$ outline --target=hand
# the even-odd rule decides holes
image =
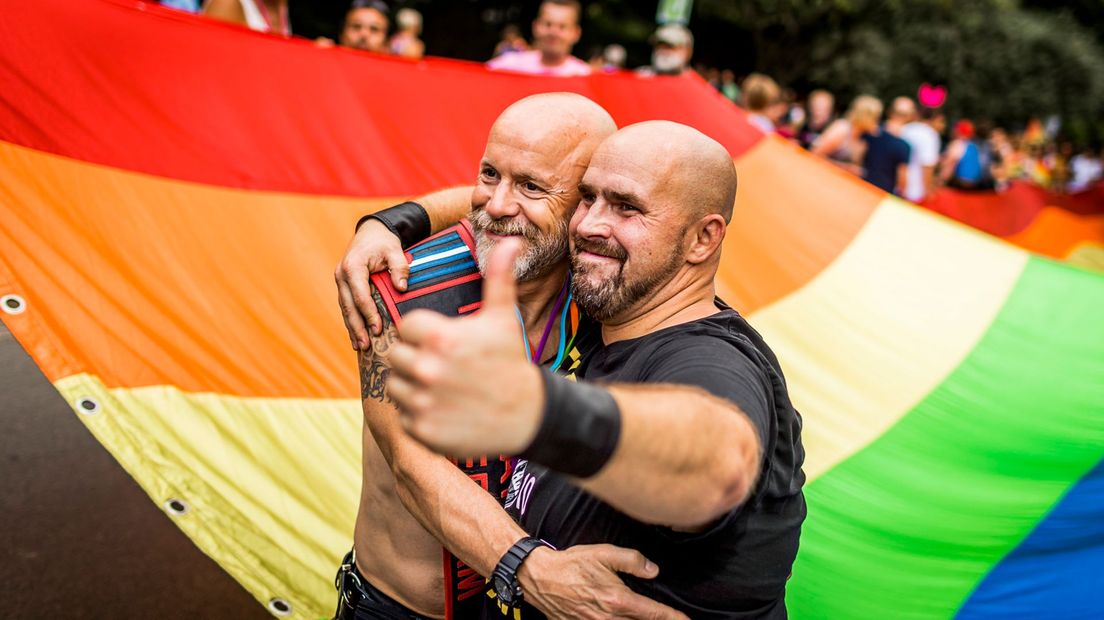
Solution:
[[[390,351],[391,372],[385,389],[398,406],[402,422],[407,432],[434,450],[453,457],[467,457],[485,454],[516,454],[528,446],[537,433],[543,406],[541,372],[524,358],[521,330],[517,321],[515,305],[517,296],[513,268],[521,245],[516,239],[498,242],[487,261],[481,310],[470,317],[448,318],[433,312],[418,310],[407,314],[399,330],[400,341]]]
[[[558,551],[543,547],[533,550],[517,574],[525,600],[551,618],[602,618],[687,619],[685,615],[669,607],[634,592],[624,585],[616,573],[624,573],[647,579],[656,578],[659,568],[637,551],[605,544],[581,545]]]
[[[344,256],[335,271],[335,279],[339,293],[338,300],[353,349],[365,350],[370,346],[368,326],[377,337],[382,329],[382,320],[376,308],[370,293],[369,274],[389,269],[392,281],[397,290],[405,292],[409,270],[409,265],[398,238],[379,221],[373,219],[365,222],[351,241]]]

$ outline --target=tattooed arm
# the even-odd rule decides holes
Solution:
[[[495,499],[447,459],[431,451],[405,433],[399,421],[398,412],[384,387],[390,369],[388,355],[397,338],[397,330],[379,293],[373,285],[371,292],[383,324],[380,336],[372,339],[372,346],[360,353],[361,387],[366,424],[393,472],[397,493],[404,505],[419,522],[459,558],[483,575],[488,576],[511,545],[526,534],[499,505]]]
[[[488,577],[506,551],[526,534],[488,493],[452,463],[409,436],[401,427],[397,410],[384,386],[390,370],[388,356],[397,339],[397,330],[379,293],[373,287],[371,293],[383,323],[380,336],[372,340],[373,346],[361,352],[359,360],[365,422],[395,476],[396,492],[405,507],[442,545],[484,577]],[[626,573],[647,579],[654,578],[659,570],[639,552],[606,544],[577,546],[559,551],[541,547],[532,552],[517,575],[528,602],[551,618],[594,618],[611,616],[662,620],[686,618],[675,610],[628,590],[617,573]]]

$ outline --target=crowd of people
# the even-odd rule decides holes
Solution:
[[[841,114],[835,96],[827,90],[813,90],[802,100],[764,74],[750,74],[737,86],[731,72],[701,67],[696,68],[719,91],[749,112],[749,121],[764,131],[791,140],[813,153],[887,191],[919,203],[943,186],[964,190],[1003,190],[1014,180],[1026,180],[1059,193],[1083,191],[1104,177],[1104,164],[1099,150],[1090,148],[1075,150],[1072,144],[1047,131],[1038,119],[1030,119],[1021,130],[1012,131],[986,122],[960,118],[950,127],[940,101],[931,106],[908,97],[897,97],[886,104],[873,95],[858,95]]]
[[[765,132],[780,135],[889,192],[920,203],[942,185],[965,190],[1001,190],[1014,180],[1025,179],[1057,192],[1083,191],[1104,177],[1104,162],[1099,151],[1087,148],[1076,151],[1071,143],[1059,140],[1036,119],[1016,131],[962,118],[949,127],[940,105],[899,96],[886,104],[872,95],[858,95],[844,109],[829,90],[814,90],[802,98],[764,74],[754,73],[738,81],[733,70],[696,66],[695,70],[728,99],[747,110],[750,122]],[[582,34],[580,4],[573,0],[544,1],[531,27],[532,41],[527,41],[518,25],[507,24],[487,66],[491,69],[561,77],[626,70],[627,51],[618,43],[593,48],[585,61],[572,53]],[[347,11],[337,44],[370,52],[420,58],[426,51],[421,39],[422,15],[407,7],[393,13],[383,0],[354,0]],[[201,9],[198,0],[164,0],[165,4],[196,11],[262,31],[290,34],[286,0],[206,0]],[[689,29],[676,23],[660,26],[650,38],[653,48],[651,63],[633,70],[640,75],[678,75],[691,69],[694,39]],[[319,46],[335,45],[329,38],[319,38]]]

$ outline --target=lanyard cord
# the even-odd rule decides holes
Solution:
[[[539,364],[557,315],[565,315],[570,306],[569,300],[571,296],[569,292],[570,286],[570,275],[568,275],[551,312],[536,350],[531,348],[523,318],[519,308],[515,306],[516,315],[522,330],[524,348],[529,362]],[[557,356],[552,366],[553,370],[561,362],[565,348],[564,346],[563,331],[564,316],[561,316],[560,327],[561,336]]]

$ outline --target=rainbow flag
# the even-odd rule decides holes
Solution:
[[[1007,190],[1000,193],[986,192],[969,193],[947,189],[940,190],[924,206],[1033,252],[1087,268],[1104,271],[1104,184],[1097,184],[1083,191],[1071,194],[1057,194],[1030,183],[1016,180]]]
[[[727,145],[742,180],[718,279],[719,292],[761,330],[785,366],[794,401],[805,416],[809,512],[787,600],[794,618],[1100,618],[1104,611],[1104,298],[1104,276],[1041,257],[885,194],[749,125],[743,114],[696,76],[646,79],[627,74],[553,80],[488,72],[479,64],[433,59],[416,63],[253,33],[133,0],[0,0],[0,317],[99,441],[193,541],[262,602],[283,599],[298,619],[328,615],[333,607],[332,573],[350,542],[358,495],[361,430],[356,368],[335,301],[332,272],[360,215],[421,192],[473,180],[488,128],[501,109],[522,96],[549,90],[577,91],[603,104],[620,124],[664,118],[695,126]]]

